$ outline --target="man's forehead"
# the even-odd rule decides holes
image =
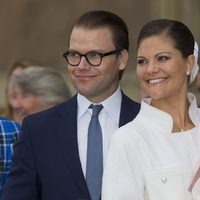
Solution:
[[[91,50],[90,48],[95,49],[93,48],[100,49],[106,47],[112,48],[114,47],[112,35],[109,29],[104,27],[93,29],[87,29],[83,27],[77,27],[73,29],[69,42],[69,47],[72,48],[80,48],[78,47],[88,48]]]

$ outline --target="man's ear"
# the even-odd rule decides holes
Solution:
[[[120,60],[118,61],[120,62],[119,65],[119,70],[124,70],[126,68],[128,60],[128,55],[129,55],[127,50],[125,49],[121,51],[119,57]]]

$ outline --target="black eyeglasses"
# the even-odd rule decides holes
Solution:
[[[69,65],[74,66],[78,66],[80,64],[82,56],[83,57],[84,57],[91,66],[99,66],[101,64],[102,60],[103,57],[116,54],[119,54],[122,49],[117,49],[119,50],[114,50],[109,52],[103,53],[98,52],[94,51],[89,52],[85,54],[82,54],[76,51],[70,51],[70,50],[63,54],[64,57]]]

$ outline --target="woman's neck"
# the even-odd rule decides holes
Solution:
[[[152,100],[151,105],[170,114],[173,120],[173,124],[172,133],[181,132],[189,130],[193,128],[194,126],[189,116],[188,109],[189,111],[189,102],[187,98],[183,99],[185,100],[181,99],[177,100],[173,99],[169,100]]]

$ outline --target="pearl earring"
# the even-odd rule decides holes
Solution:
[[[186,72],[186,76],[187,74],[189,77],[190,73],[190,70],[187,70]]]

